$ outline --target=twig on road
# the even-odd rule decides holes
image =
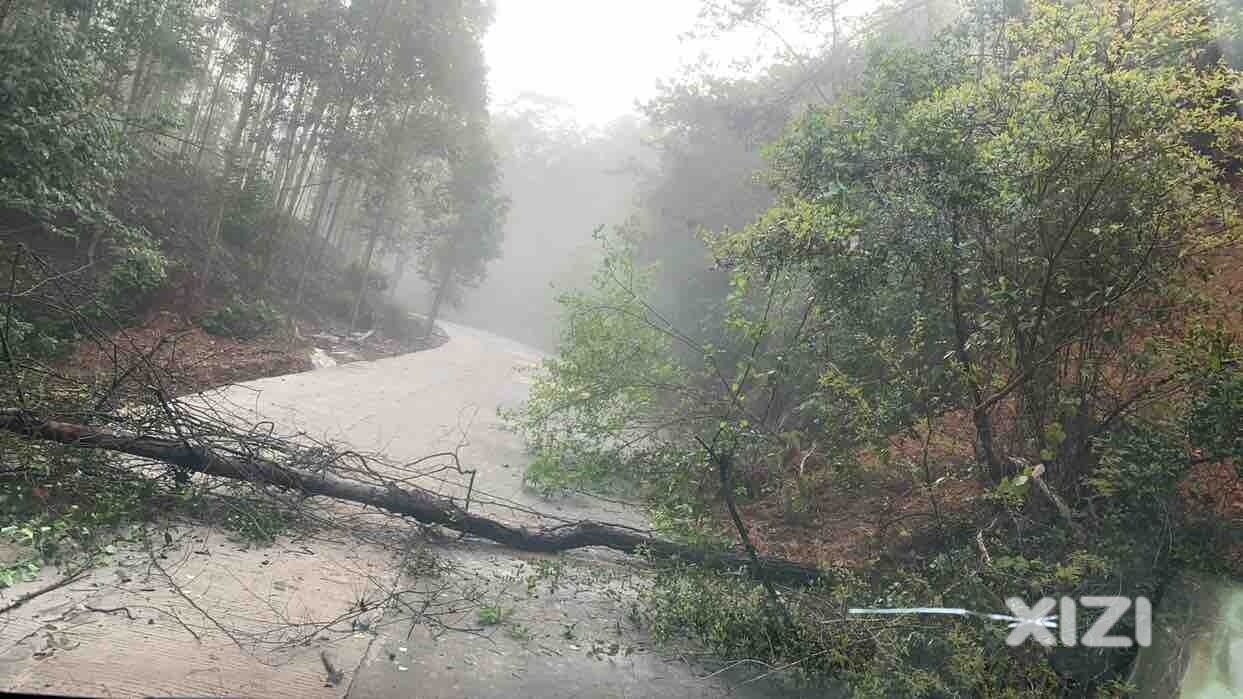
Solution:
[[[38,597],[56,590],[74,582],[86,575],[88,571],[88,567],[82,567],[73,573],[55,582],[21,596],[11,603],[0,609],[0,615],[18,608],[32,600]]]
[[[119,612],[124,612],[127,618],[132,621],[136,619],[130,610],[129,607],[123,606],[112,608],[100,608],[89,605],[84,605],[85,610],[98,613],[111,614]]]

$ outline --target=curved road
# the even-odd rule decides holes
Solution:
[[[526,398],[530,372],[545,356],[538,349],[477,329],[442,321],[451,341],[435,349],[369,362],[356,362],[314,371],[258,380],[230,389],[224,394],[242,420],[272,420],[281,432],[304,431],[312,437],[343,442],[361,450],[378,451],[399,462],[458,448],[463,467],[477,470],[476,487],[499,498],[513,499],[525,506],[569,518],[596,518],[642,526],[643,518],[636,511],[594,498],[558,499],[554,505],[522,489],[522,477],[527,460],[520,437],[506,430],[497,409],[516,409]],[[419,484],[458,496],[465,492],[439,481],[425,479]],[[508,519],[529,519],[518,511],[497,512]]]
[[[758,683],[739,685],[740,676],[693,668],[657,648],[634,621],[634,599],[645,578],[607,552],[585,552],[553,558],[521,554],[482,542],[447,541],[423,547],[440,573],[415,575],[387,549],[359,542],[280,537],[276,546],[255,549],[204,525],[165,523],[158,559],[136,543],[118,550],[114,561],[75,584],[44,595],[0,621],[0,689],[122,696],[191,694],[305,697],[696,697],[771,694]],[[542,359],[539,351],[480,330],[444,322],[451,341],[434,350],[249,382],[209,396],[247,421],[271,420],[277,431],[337,440],[363,451],[381,451],[399,462],[458,448],[464,467],[477,469],[476,492],[560,516],[642,524],[641,512],[590,497],[548,501],[522,490],[522,476],[527,459],[519,436],[505,430],[496,410],[519,406],[529,387],[525,373]],[[374,593],[376,581],[420,591],[446,625],[469,631],[448,631],[433,624],[411,624],[408,609],[364,614],[352,626],[316,634],[310,620],[339,618]],[[52,571],[0,597],[0,605],[55,578]],[[494,506],[492,514],[512,520],[532,519],[528,513]],[[461,496],[459,484],[425,479],[424,485]],[[292,630],[313,629],[309,643],[290,642]],[[324,661],[342,676],[327,677]],[[97,611],[126,608],[126,614]]]

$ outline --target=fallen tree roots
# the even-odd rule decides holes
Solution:
[[[747,554],[738,552],[711,552],[650,536],[642,530],[589,520],[537,528],[518,526],[465,510],[450,499],[417,487],[364,483],[287,467],[262,457],[238,458],[179,439],[144,435],[124,435],[86,425],[46,420],[22,411],[0,410],[0,428],[28,439],[50,441],[82,448],[100,449],[163,462],[203,474],[276,487],[310,496],[322,496],[366,505],[489,540],[522,551],[555,552],[593,546],[605,547],[631,554],[647,554],[657,558],[678,560],[721,569],[749,569],[756,578],[792,584],[811,584],[827,575],[820,569],[781,559],[758,558],[758,568]]]

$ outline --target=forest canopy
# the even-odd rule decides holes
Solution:
[[[204,299],[225,298],[244,289],[281,301],[286,313],[327,313],[354,328],[367,326],[387,299],[368,297],[383,258],[400,274],[412,265],[438,289],[436,297],[457,300],[461,288],[479,283],[485,263],[497,256],[505,207],[488,130],[486,71],[480,42],[492,18],[488,3],[240,1],[196,3],[178,0],[90,2],[5,2],[0,18],[3,47],[2,108],[5,232],[46,253],[41,231],[69,239],[85,253],[95,274],[146,293],[163,284],[166,274],[194,279],[185,283]]]
[[[880,607],[925,606],[945,588],[982,605],[1015,593],[1015,575],[1037,595],[1149,594],[1186,568],[1237,572],[1238,515],[1204,516],[1184,499],[1188,488],[1222,487],[1196,467],[1229,456],[1242,415],[1225,396],[1237,395],[1238,309],[1220,294],[1242,231],[1236,174],[1243,132],[1238,93],[1242,76],[1228,60],[1238,18],[1210,0],[1030,0],[1020,3],[971,3],[955,16],[918,5],[897,9],[901,28],[876,13],[872,30],[835,40],[835,3],[719,3],[706,10],[720,28],[761,21],[782,4],[826,28],[827,48],[777,67],[763,78],[703,78],[673,86],[648,107],[661,160],[641,199],[639,228],[605,235],[606,255],[591,287],[566,295],[561,343],[536,380],[528,405],[511,416],[536,453],[527,481],[543,490],[640,488],[672,532],[728,531],[753,552],[758,531],[773,549],[810,555],[848,505],[842,494],[901,487],[926,500],[931,526],[911,559],[870,558],[857,579],[830,586],[828,596],[872,599]],[[832,612],[809,599],[788,605],[771,588],[700,579],[669,580],[658,595],[668,634],[693,634],[734,657],[762,657],[840,679],[864,695],[1074,695],[1123,692],[1128,654],[1021,653],[974,629],[950,639],[918,630],[860,638],[827,630]],[[929,36],[902,28],[943,24]],[[1155,553],[1143,542],[1170,541]]]
[[[544,552],[621,538],[624,553],[692,552],[672,563],[652,557],[626,618],[660,642],[690,641],[728,662],[760,664],[797,689],[874,696],[1127,696],[1138,649],[1006,644],[1004,630],[966,620],[851,623],[847,608],[998,609],[1009,597],[1160,596],[1184,572],[1243,578],[1243,380],[1240,376],[1239,246],[1243,235],[1243,10],[1227,0],[902,0],[860,8],[843,0],[703,0],[692,35],[719,38],[746,31],[769,37],[774,54],[725,68],[708,59],[667,80],[630,115],[589,127],[558,97],[531,93],[492,104],[484,40],[498,8],[484,0],[0,0],[0,259],[6,291],[0,338],[0,533],[36,552],[0,570],[3,589],[76,541],[96,564],[101,532],[158,501],[199,506],[213,495],[194,481],[211,474],[294,491],[297,501],[327,493],[443,526]],[[270,421],[240,432],[177,401],[242,376],[223,371],[180,385],[171,348],[185,336],[223,353],[274,355],[263,376],[309,369],[323,341],[359,360],[436,348],[405,367],[397,393],[440,395],[436,361],[457,364],[481,395],[497,398],[501,421],[476,428],[529,457],[506,481],[538,503],[588,493],[649,518],[653,532],[587,519],[525,530],[470,509],[478,470],[463,461],[467,427],[447,466],[382,478],[359,452],[274,438]],[[167,463],[157,476],[70,450],[92,446]],[[469,478],[462,504],[410,482],[450,471]],[[267,499],[234,527],[295,519],[288,502]],[[465,332],[456,339],[436,324],[450,319],[509,339]],[[500,604],[479,615],[484,627],[507,620]],[[493,347],[482,370],[457,358]],[[88,509],[57,500],[60,492],[85,493]]]

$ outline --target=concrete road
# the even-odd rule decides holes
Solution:
[[[635,596],[645,580],[608,551],[552,557],[526,556],[482,542],[439,541],[401,559],[379,538],[281,537],[274,547],[255,549],[202,525],[170,524],[151,530],[158,547],[127,545],[103,567],[6,615],[0,622],[0,689],[107,696],[174,695],[326,697],[676,697],[772,695],[773,688],[739,680],[760,673],[744,666],[703,679],[708,671],[657,649],[636,622]],[[438,349],[372,362],[362,362],[251,382],[212,396],[246,420],[272,420],[279,433],[298,431],[409,461],[434,452],[458,450],[464,467],[476,469],[475,506],[511,520],[533,520],[527,509],[641,525],[643,516],[630,507],[585,497],[548,502],[521,489],[526,458],[519,436],[504,430],[496,409],[517,406],[525,397],[529,381],[524,373],[542,359],[538,351],[478,330],[445,323],[451,341]],[[464,495],[462,476],[447,470],[420,481],[447,494]],[[0,607],[57,579],[50,570],[39,579],[4,592]],[[398,589],[410,592],[405,605],[367,606]]]

